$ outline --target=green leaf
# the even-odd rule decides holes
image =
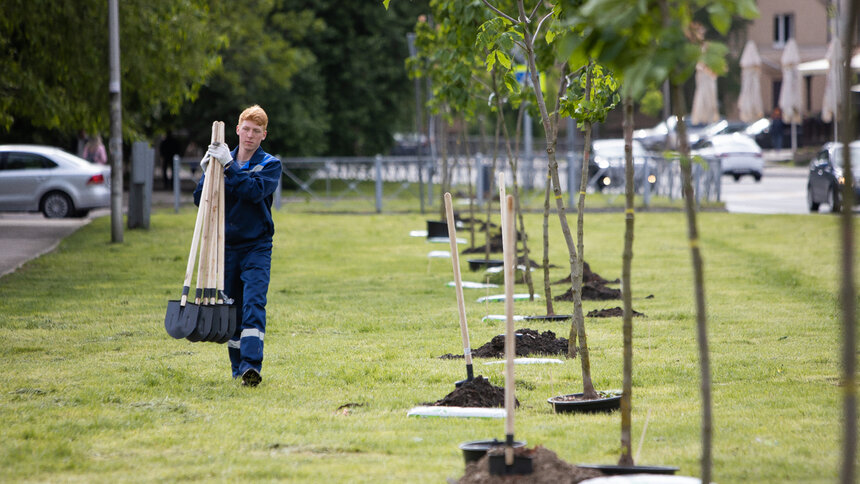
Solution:
[[[496,51],[492,51],[486,58],[485,65],[486,63],[486,69],[488,72],[492,70],[495,64],[496,59],[495,52]]]
[[[389,6],[390,0],[383,0],[383,5],[386,10],[390,9],[389,8]]]
[[[707,9],[710,16],[710,20],[715,29],[722,34],[725,35],[728,31],[731,24],[731,14],[724,6],[718,3],[713,3],[709,5]]]
[[[507,69],[511,69],[511,58],[505,53],[501,51],[496,51],[495,53],[499,63]]]

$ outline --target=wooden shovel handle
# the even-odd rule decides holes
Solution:
[[[202,227],[204,211],[200,209],[198,209],[191,245],[190,251],[187,264],[183,288],[183,292],[180,303],[181,306],[185,306],[193,274],[194,265],[196,261]]]
[[[209,282],[210,275],[212,267],[211,263],[212,255],[212,222],[211,213],[213,206],[213,196],[215,192],[215,186],[217,169],[214,162],[210,162],[204,175],[204,180],[198,212],[198,217],[202,216],[203,220],[201,231],[202,235],[199,251],[200,255],[198,263],[197,276],[197,285],[198,292],[212,287]],[[215,121],[212,126],[211,142],[223,141],[223,122]],[[195,298],[196,302],[200,304],[200,298]]]
[[[464,351],[465,362],[468,366],[472,364],[472,360],[463,293],[456,233],[452,203],[452,196],[447,191],[444,195],[448,233],[451,250],[451,257],[455,282],[460,327],[462,340]]]
[[[513,300],[514,286],[515,245],[513,233],[513,196],[508,195],[502,202],[504,270],[506,323],[505,346],[506,363],[505,368],[505,383],[506,435],[514,435],[514,404],[515,400],[514,387],[514,371],[515,343],[516,337],[514,331],[514,304]]]

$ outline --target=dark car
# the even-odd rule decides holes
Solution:
[[[810,212],[817,212],[821,204],[829,205],[832,212],[840,212],[842,208],[842,191],[845,180],[843,170],[843,156],[844,148],[842,143],[835,143],[831,142],[824,145],[822,149],[810,163],[807,190],[807,201]],[[850,145],[852,166],[860,166],[860,141],[853,141]],[[855,204],[860,200],[860,182],[855,175],[854,184]]]
[[[46,218],[81,217],[87,215],[91,209],[110,206],[110,167],[91,163],[81,158],[54,147],[34,145],[1,145],[0,150],[0,211],[41,211]]]

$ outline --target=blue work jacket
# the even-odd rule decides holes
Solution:
[[[271,242],[274,232],[271,210],[273,195],[277,188],[281,174],[281,164],[280,160],[264,151],[260,146],[247,162],[242,163],[235,160],[238,147],[231,152],[234,161],[225,171],[225,241],[226,245],[238,247]],[[205,175],[200,180],[194,192],[194,203],[199,206]]]

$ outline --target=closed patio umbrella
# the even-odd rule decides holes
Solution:
[[[787,43],[781,58],[782,72],[782,82],[778,104],[782,111],[783,121],[791,124],[792,158],[796,157],[797,146],[796,131],[796,125],[802,121],[802,98],[800,72],[798,68],[800,62],[800,58],[796,41],[793,37]]]
[[[842,85],[841,78],[842,51],[840,41],[834,37],[829,44],[826,56],[829,66],[826,73],[826,79],[823,100],[821,118],[823,122],[828,123],[832,121],[834,124],[834,141],[837,141],[837,123],[842,92],[841,85]]]
[[[755,43],[750,39],[746,44],[740,59],[741,75],[741,88],[738,103],[739,116],[742,121],[750,123],[762,118],[764,114],[763,101],[761,90],[761,67],[762,61]]]
[[[695,82],[696,84],[690,120],[693,125],[707,124],[719,121],[720,117],[718,108],[717,93],[717,79],[715,74],[702,63],[696,65],[696,71]]]

